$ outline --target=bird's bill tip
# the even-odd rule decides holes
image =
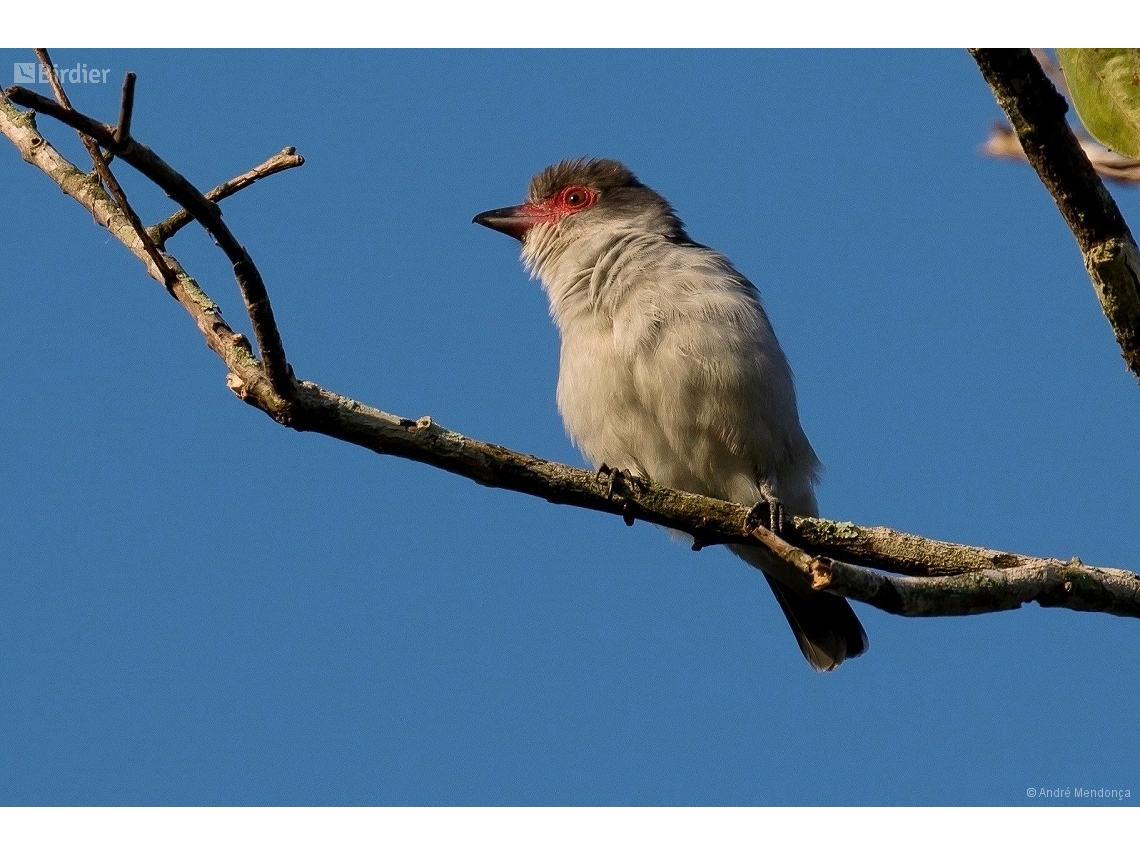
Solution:
[[[472,222],[503,233],[522,241],[528,229],[536,223],[535,217],[525,210],[524,206],[514,206],[485,211],[478,214],[473,218]]]

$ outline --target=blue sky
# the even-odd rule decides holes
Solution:
[[[224,371],[183,312],[89,216],[0,140],[5,245],[0,371],[9,402],[0,409],[0,517],[6,549],[0,572],[0,804],[732,804],[1028,804],[1027,787],[1140,788],[1140,673],[1133,620],[1036,608],[972,618],[907,620],[855,605],[872,639],[870,653],[827,676],[809,671],[761,577],[721,549],[693,553],[652,527],[485,488],[427,467],[283,429],[227,392]],[[520,201],[530,175],[555,159],[586,154],[619,158],[674,203],[695,239],[723,250],[759,287],[797,377],[802,422],[827,469],[820,493],[822,515],[984,546],[1137,570],[1140,389],[1125,368],[1065,224],[1030,168],[982,158],[977,149],[1000,112],[966,52],[477,52],[230,52],[56,50],[55,63],[112,69],[110,84],[71,86],[76,106],[113,121],[123,72],[139,73],[134,134],[205,189],[294,144],[308,161],[223,203],[227,220],[262,268],[296,373],[368,404],[552,459],[580,464],[556,413],[557,338],[540,289],[523,274],[513,241],[469,223],[475,212]],[[222,255],[192,227],[169,247],[239,327],[244,314]],[[118,173],[148,223],[172,211],[169,201],[120,165]],[[49,119],[40,128],[77,162],[83,149]],[[1137,190],[1113,188],[1127,219],[1140,223]],[[2,50],[4,70],[31,53]]]

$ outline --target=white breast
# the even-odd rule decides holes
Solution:
[[[722,256],[704,247],[672,243],[658,236],[642,234],[614,242],[605,253],[583,246],[589,265],[576,265],[568,252],[547,269],[538,271],[551,298],[552,312],[563,336],[557,401],[569,434],[593,465],[630,470],[673,487],[750,504],[759,500],[763,483],[794,513],[816,513],[812,483],[819,464],[799,424],[791,373],[754,289]]]

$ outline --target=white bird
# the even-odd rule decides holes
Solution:
[[[640,182],[630,170],[615,160],[575,159],[552,165],[533,178],[524,204],[482,212],[473,221],[519,239],[524,267],[543,284],[561,340],[557,403],[570,437],[594,466],[626,471],[670,487],[748,505],[777,502],[793,514],[817,516],[814,488],[820,464],[800,425],[791,371],[754,286],[723,255],[692,240],[667,200]],[[761,547],[729,546],[742,559],[763,570],[808,662],[815,670],[829,671],[867,649],[866,634],[846,599],[810,589],[799,574]]]

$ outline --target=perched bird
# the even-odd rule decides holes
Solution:
[[[473,221],[518,239],[527,272],[541,281],[562,339],[557,403],[570,437],[594,466],[624,471],[679,489],[748,505],[769,502],[797,515],[818,515],[814,487],[821,466],[800,425],[791,370],[771,326],[756,288],[719,253],[692,240],[668,200],[642,183],[621,162],[601,159],[574,159],[552,165],[533,178],[524,204],[479,213]],[[742,559],[763,570],[807,660],[814,670],[829,671],[867,649],[866,634],[846,599],[810,589],[799,574],[761,547],[729,546]]]

